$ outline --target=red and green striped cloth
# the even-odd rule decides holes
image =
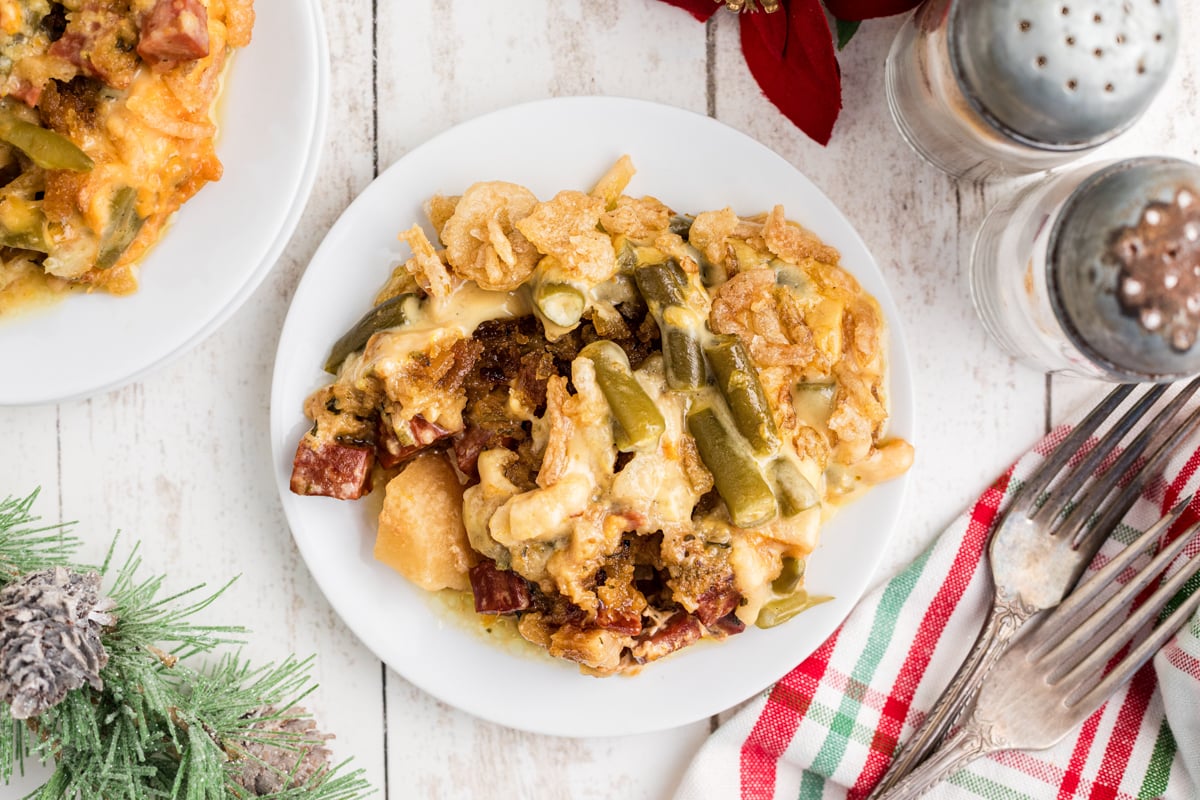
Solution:
[[[676,800],[711,798],[822,800],[864,798],[883,774],[898,743],[909,736],[970,649],[990,602],[990,576],[982,558],[993,522],[1019,484],[1070,429],[1065,427],[1053,431],[992,486],[904,571],[865,597],[840,628],[812,655],[718,729],[700,750],[683,779]],[[975,762],[930,792],[931,800],[1129,800],[1160,797],[1181,800],[1200,799],[1200,619],[1198,615],[1110,701],[1056,747],[1045,751],[1007,751]],[[1200,454],[1195,442],[1178,452],[1161,477],[1150,486],[1096,558],[1095,569],[1197,486]],[[1200,499],[1194,500],[1168,537],[1200,518]]]

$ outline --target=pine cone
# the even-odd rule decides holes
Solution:
[[[290,708],[281,715],[274,707],[267,706],[255,713],[261,719],[252,726],[257,738],[240,742],[236,749],[240,760],[240,772],[233,777],[236,783],[256,797],[303,786],[316,774],[328,768],[331,752],[318,743],[334,738],[329,734],[318,733],[314,720],[304,716],[307,712],[301,708]],[[273,745],[270,740],[279,741]]]
[[[80,575],[61,566],[26,575],[0,590],[0,701],[10,704],[13,719],[26,719],[37,716],[61,702],[68,692],[86,683],[98,691],[104,686],[99,674],[108,661],[108,655],[100,640],[102,628],[113,625],[115,619],[107,612],[116,607],[112,600],[100,594],[100,577],[95,572]]]

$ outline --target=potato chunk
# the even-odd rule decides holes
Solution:
[[[387,484],[374,551],[375,558],[388,565],[425,590],[434,591],[446,588],[467,591],[470,587],[468,572],[475,559],[469,544],[462,514],[463,490],[452,467],[441,453],[429,453],[417,458]]]

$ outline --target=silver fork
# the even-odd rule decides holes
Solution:
[[[1132,566],[1184,509],[1185,500],[1083,584],[1055,609],[1041,614],[999,659],[982,683],[977,699],[964,725],[948,737],[944,744],[885,796],[886,800],[908,800],[918,797],[972,761],[989,753],[1010,749],[1045,749],[1059,742],[1104,703],[1126,681],[1200,608],[1200,591],[1194,592],[1158,624],[1143,641],[1129,648],[1106,673],[1106,668],[1128,645],[1131,638],[1162,610],[1200,569],[1200,552],[1190,557],[1169,577],[1165,578],[1149,598],[1126,617],[1132,600],[1162,575],[1200,528],[1197,522],[1148,561],[1127,584],[1106,598],[1118,575]]]
[[[1181,425],[1168,430],[1187,402],[1200,387],[1200,378],[1185,385],[1139,433],[1091,486],[1081,491],[1092,474],[1170,388],[1167,384],[1150,387],[1087,453],[1081,451],[1104,422],[1113,416],[1135,387],[1131,385],[1118,386],[1090,412],[1027,479],[996,526],[988,547],[993,590],[991,609],[968,656],[912,737],[905,743],[868,800],[877,800],[917,765],[936,747],[973,697],[981,680],[1023,626],[1038,612],[1057,606],[1075,583],[1098,549],[1178,444],[1200,424],[1200,408],[1190,414]]]

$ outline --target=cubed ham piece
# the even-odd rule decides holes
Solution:
[[[531,606],[531,595],[528,582],[516,572],[498,569],[493,561],[484,559],[469,569],[469,576],[474,598],[476,613],[503,614],[526,610]]]
[[[647,663],[661,658],[698,641],[703,636],[703,627],[696,618],[680,610],[674,615],[659,629],[632,648],[632,654],[637,663]]]
[[[81,67],[85,66],[83,51],[89,39],[80,33],[72,31],[63,35],[48,48],[48,53],[53,56],[64,59],[77,66]]]
[[[477,475],[478,457],[483,451],[491,448],[500,443],[501,439],[496,433],[477,426],[470,426],[455,436],[453,447],[455,462],[458,468],[463,474],[473,478]]]
[[[325,496],[347,500],[358,499],[371,490],[371,472],[374,461],[374,451],[370,448],[341,445],[333,442],[319,442],[306,435],[299,443],[294,460],[290,488],[295,494]]]
[[[741,593],[736,589],[732,576],[728,575],[724,579],[708,588],[697,600],[695,615],[703,625],[710,626],[728,615],[736,609],[741,599]]]
[[[406,461],[432,444],[451,435],[449,431],[418,416],[407,422],[413,444],[409,445],[402,444],[391,425],[381,418],[379,426],[376,454],[380,465],[386,468],[392,468]]]
[[[42,94],[43,87],[35,85],[27,81],[14,78],[13,85],[8,87],[8,95],[17,99],[31,108],[37,106]]]
[[[181,62],[199,59],[209,55],[209,39],[207,9],[199,0],[158,0],[154,7],[142,20],[137,51],[140,56],[150,62]]]
[[[730,613],[710,625],[706,626],[710,634],[717,638],[725,638],[731,635],[735,635],[744,631],[746,626],[734,613]]]

